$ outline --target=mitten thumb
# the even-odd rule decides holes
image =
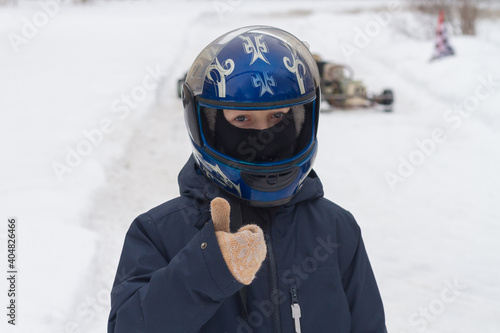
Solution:
[[[211,201],[211,215],[214,226],[214,231],[219,231],[230,232],[229,224],[230,226],[230,206],[228,202],[224,198],[218,197]]]

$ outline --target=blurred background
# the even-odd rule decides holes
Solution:
[[[342,69],[326,82],[319,132],[319,154],[314,166],[325,187],[326,197],[352,212],[360,225],[384,302],[389,332],[406,333],[420,332],[441,333],[500,332],[500,12],[500,1],[460,0],[412,1],[265,1],[235,0],[179,1],[78,1],[48,0],[44,1],[0,0],[0,254],[1,271],[8,275],[8,218],[17,217],[17,272],[16,326],[8,325],[9,281],[0,279],[0,302],[2,309],[1,332],[106,332],[109,296],[126,231],[136,216],[178,195],[177,175],[191,153],[177,82],[182,79],[198,52],[217,37],[240,26],[262,24],[283,28],[306,42],[324,65]],[[394,102],[389,106],[373,102],[390,89]]]

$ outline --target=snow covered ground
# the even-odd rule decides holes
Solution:
[[[1,279],[2,332],[104,332],[109,308],[109,293],[126,230],[135,216],[177,195],[176,175],[190,154],[180,101],[176,98],[176,82],[203,46],[226,31],[245,25],[264,24],[282,27],[308,42],[324,59],[349,64],[370,89],[377,92],[388,86],[396,92],[395,112],[389,114],[372,110],[322,112],[319,131],[320,149],[315,168],[324,183],[326,196],[352,212],[361,226],[385,304],[389,332],[491,333],[500,331],[500,207],[500,61],[500,21],[480,21],[477,37],[450,37],[457,56],[429,63],[434,41],[416,41],[398,33],[394,19],[409,16],[398,2],[361,1],[329,2],[266,2],[225,0],[197,2],[152,1],[99,3],[85,6],[55,5],[56,1],[35,2],[15,7],[0,7],[0,152],[0,243],[2,273],[7,273],[7,218],[18,217],[18,270],[17,328],[7,324],[7,279]]]

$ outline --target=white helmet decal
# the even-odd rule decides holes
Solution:
[[[226,59],[223,66],[220,64],[218,58],[216,58],[216,64],[212,64],[207,67],[206,76],[207,79],[217,84],[218,94],[219,97],[224,98],[226,97],[226,76],[232,73],[235,67],[234,61],[231,59]],[[216,70],[220,76],[219,80],[214,79],[211,74],[211,70]]]
[[[258,59],[262,60],[268,64],[270,64],[268,60],[267,60],[262,52],[267,53],[269,52],[268,48],[265,42],[262,41],[263,35],[254,36],[255,44],[252,41],[250,37],[244,36],[238,36],[244,41],[243,45],[245,53],[248,54],[252,53],[252,57],[251,61],[249,65],[251,65]]]
[[[285,46],[290,50],[292,57],[293,61],[292,61],[287,57],[283,57],[283,61],[287,69],[292,73],[296,74],[296,76],[301,94],[305,94],[305,89],[303,80],[306,73],[306,68],[303,62],[299,59],[297,59],[297,52],[296,50],[291,48],[288,44],[284,43]],[[300,72],[299,67],[302,68],[302,75]]]
[[[251,78],[253,87],[258,88],[256,87],[261,87],[260,93],[260,97],[262,97],[264,93],[268,92],[272,95],[274,95],[274,91],[272,90],[271,86],[275,87],[276,86],[276,82],[273,76],[272,75],[268,75],[268,72],[264,72],[264,80],[262,77],[259,73],[255,74],[255,76]]]

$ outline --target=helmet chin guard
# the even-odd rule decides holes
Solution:
[[[298,191],[311,169],[316,155],[317,147],[316,136],[320,102],[319,75],[315,60],[304,43],[289,33],[277,28],[266,26],[249,26],[232,31],[218,38],[202,50],[189,71],[183,89],[182,96],[186,123],[193,147],[193,153],[197,164],[206,176],[227,192],[254,206],[274,206],[288,203]],[[241,110],[248,112],[287,108],[294,112],[295,119],[301,118],[297,132],[297,148],[293,155],[281,160],[263,161],[242,160],[226,154],[213,144],[213,125],[208,114],[222,109]],[[249,149],[261,147],[272,140],[280,140],[279,133],[273,133],[268,131],[265,136],[261,133],[247,142],[241,142]]]

